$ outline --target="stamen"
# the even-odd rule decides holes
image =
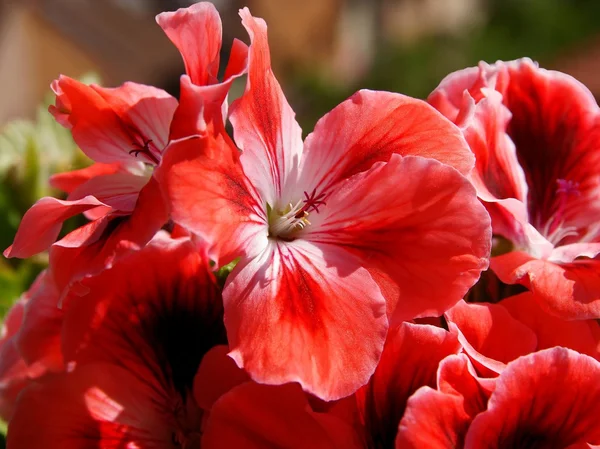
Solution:
[[[145,155],[147,157],[157,165],[159,164],[159,160],[152,153],[149,146],[153,141],[152,139],[144,140],[143,146],[137,142],[133,142],[134,149],[128,152],[133,155],[137,158],[140,153]]]
[[[324,200],[326,193],[317,194],[315,188],[311,194],[304,192],[305,199],[298,201],[294,206],[291,202],[282,212],[271,211],[269,219],[270,229],[270,235],[282,238],[289,238],[293,233],[304,229],[311,224],[308,219],[309,213],[313,211],[319,213],[319,206],[326,205]]]

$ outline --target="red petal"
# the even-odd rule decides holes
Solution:
[[[566,321],[545,312],[534,299],[534,294],[527,292],[503,300],[500,304],[506,308],[512,316],[530,328],[537,336],[538,350],[559,346],[567,347],[581,353],[589,355],[598,359],[600,355],[600,325],[596,320],[576,321]]]
[[[518,283],[530,289],[534,295],[533,297],[545,311],[551,314],[568,320],[577,319],[592,319],[600,317],[600,260],[583,258],[569,263],[556,263],[546,260],[539,260],[524,253],[514,252],[491,258],[491,267],[503,282],[511,284]]]
[[[520,356],[535,351],[537,344],[536,336],[531,330],[511,316],[505,308],[496,304],[471,304],[461,301],[445,313],[449,322],[457,326],[460,331],[459,340],[463,346],[464,350],[474,361],[477,368],[485,375],[489,376],[501,372],[505,364]]]
[[[87,181],[97,176],[116,173],[120,170],[121,164],[117,163],[109,164],[96,163],[88,167],[78,170],[56,174],[51,176],[49,181],[51,186],[67,193],[71,193],[77,187]]]
[[[398,425],[403,415],[408,400],[418,388],[425,385],[436,386],[436,375],[440,361],[450,354],[456,354],[460,349],[456,334],[450,333],[443,329],[427,325],[417,325],[405,322],[397,328],[390,330],[381,359],[373,376],[367,385],[357,391],[356,396],[360,414],[364,421],[367,441],[378,442],[384,447],[391,447],[396,436]]]
[[[169,385],[181,392],[191,391],[195,376],[203,356],[211,347],[225,342],[225,330],[223,326],[221,296],[213,276],[208,268],[208,262],[196,250],[195,246],[188,239],[172,240],[161,233],[144,248],[116,262],[113,267],[82,282],[89,293],[80,297],[72,293],[64,300],[65,318],[63,329],[63,349],[66,361],[75,361],[78,365],[100,361],[114,363],[127,369],[141,380],[166,394],[171,391],[164,385]]]
[[[180,52],[183,58],[187,73],[195,85],[204,86],[216,83],[219,66],[219,57],[222,40],[222,27],[220,18],[215,6],[208,2],[199,2],[187,8],[182,8],[172,12],[164,12],[156,16],[156,21]]]
[[[600,376],[600,364],[593,359],[564,348],[554,348],[535,353],[510,363],[498,379],[486,411],[475,418],[466,437],[465,449],[512,447],[532,447],[565,448],[571,444],[587,442],[593,444],[600,444],[600,427],[597,422],[600,411],[600,386],[597,380]]]
[[[147,141],[152,141],[149,145],[150,154],[139,153],[140,159],[156,165],[167,142],[170,123],[178,102],[175,99],[160,89],[128,82],[117,88],[111,89],[85,85],[62,75],[57,82],[57,105],[69,104],[68,119],[75,142],[90,158],[98,162],[110,163],[120,161],[129,162],[136,158],[131,152],[144,146]],[[51,106],[49,111],[54,115],[65,114],[61,109]]]
[[[85,277],[98,273],[110,266],[119,258],[141,248],[149,242],[156,233],[168,221],[168,210],[155,179],[151,178],[145,187],[141,190],[135,210],[128,216],[107,216],[78,229],[72,232],[53,246],[50,253],[50,259],[51,265],[61,267],[53,273],[58,290],[62,292],[69,286]]]
[[[369,170],[335,186],[322,213],[310,216],[311,225],[304,236],[312,241],[329,242],[349,247],[359,255],[383,288],[390,312],[396,309],[395,319],[400,321],[421,316],[438,316],[462,298],[479,277],[481,271],[487,267],[490,248],[491,232],[488,214],[480,203],[471,184],[454,169],[437,161],[419,157],[393,155],[388,163],[379,163]],[[379,282],[387,276],[390,283]]]
[[[291,449],[315,448],[324,449],[337,448],[362,449],[360,442],[353,432],[352,428],[336,417],[311,411],[305,395],[297,384],[277,386],[260,385],[255,383],[247,383],[236,388],[216,402],[210,414],[202,440],[202,447],[210,449],[217,448],[249,448],[283,447]]]
[[[254,198],[254,191],[239,165],[237,149],[229,142],[227,135],[218,135],[186,140],[173,144],[166,153],[163,161],[156,174],[171,205],[173,220],[204,239],[209,247],[210,257],[217,262],[218,266],[231,261],[245,252],[252,253],[254,246],[260,248],[265,246],[268,230],[264,206],[258,204]]]
[[[392,154],[419,156],[435,159],[452,166],[464,174],[470,172],[474,164],[474,158],[459,129],[426,103],[400,94],[361,90],[329,112],[317,124],[314,132],[307,137],[301,169],[301,184],[314,187],[320,192],[329,190],[335,183],[372,167],[375,162],[388,161]]]
[[[194,379],[193,390],[194,398],[198,406],[206,410],[210,410],[215,402],[222,396],[238,385],[250,380],[248,374],[237,366],[233,360],[227,356],[229,349],[227,345],[218,345],[209,350],[204,356]]]
[[[325,400],[333,400],[349,395],[366,382],[373,372],[381,354],[387,328],[384,300],[376,284],[355,258],[344,250],[331,245],[313,244],[299,239],[292,242],[270,241],[262,253],[253,259],[241,261],[230,276],[224,291],[225,318],[232,358],[258,382],[276,384],[297,381],[306,390]]]
[[[156,393],[129,373],[118,366],[103,364],[93,364],[79,368],[70,374],[58,375],[41,383],[32,385],[22,392],[11,423],[7,443],[8,447],[16,449],[46,448],[51,449],[83,449],[91,447],[114,449],[129,447],[168,447],[171,443],[171,433],[168,425],[157,411],[153,401],[157,400]]]
[[[600,128],[594,123],[600,111],[594,98],[587,88],[573,78],[562,73],[540,69],[529,58],[507,63],[510,81],[504,94],[504,101],[513,116],[509,124],[508,132],[516,146],[520,162],[527,176],[529,187],[529,198],[530,220],[538,229],[548,222],[555,209],[558,199],[556,192],[558,178],[580,183],[582,198],[592,194],[587,202],[592,202],[598,195],[597,181],[593,189],[595,193],[585,191],[586,183],[596,179],[600,163],[596,149],[600,138]],[[568,210],[564,212],[568,219],[565,225],[570,225],[572,212]],[[588,216],[588,225],[597,222],[598,213],[594,218]],[[578,212],[582,215],[590,211],[585,209]]]
[[[230,119],[233,125],[235,141],[243,152],[240,158],[245,172],[262,197],[263,201],[273,205],[275,199],[285,195],[287,179],[296,175],[297,169],[303,146],[300,127],[295,119],[295,114],[289,105],[271,69],[270,56],[267,37],[267,29],[264,21],[251,16],[246,7],[240,11],[242,22],[249,34],[252,42],[249,54],[249,66],[247,87],[243,96],[232,104]]]
[[[395,448],[400,449],[419,449],[423,448],[432,449],[453,449],[463,447],[464,436],[472,418],[463,410],[463,402],[460,397],[442,393],[429,387],[423,387],[408,399],[408,406],[399,427]]]
[[[87,197],[74,201],[63,201],[50,197],[46,197],[39,200],[26,212],[22,219],[13,244],[3,252],[5,257],[12,257],[27,258],[45,250],[54,243],[60,232],[63,222],[69,218],[91,209],[105,205],[92,196]]]

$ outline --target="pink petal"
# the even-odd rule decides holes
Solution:
[[[173,220],[184,227],[203,238],[209,248],[210,257],[220,265],[230,262],[243,253],[255,253],[266,244],[268,229],[264,206],[257,203],[254,190],[239,165],[238,152],[226,135],[218,134],[182,141],[171,145],[161,165],[155,175],[159,180],[169,201]]]
[[[533,297],[545,311],[551,314],[568,320],[579,319],[594,319],[600,317],[600,281],[599,260],[583,258],[569,263],[556,263],[545,260],[539,260],[526,254],[518,252],[512,252],[507,254],[492,258],[491,267],[503,282],[511,284],[517,283],[523,285],[532,291]]]
[[[419,156],[435,159],[452,166],[465,175],[473,168],[474,159],[459,130],[440,114],[423,101],[392,93],[361,90],[329,112],[316,124],[314,132],[307,137],[301,170],[301,184],[319,191],[327,191],[337,182],[370,168],[377,161],[387,162],[392,154]]]
[[[512,447],[524,447],[534,444],[538,447],[563,448],[575,443],[587,442],[593,444],[600,444],[600,427],[597,422],[600,411],[600,387],[597,380],[600,375],[600,363],[589,357],[564,348],[554,348],[535,353],[518,359],[510,364],[498,379],[495,390],[490,399],[487,411],[478,415],[473,421],[466,438],[465,449]]]
[[[231,351],[230,356],[258,382],[276,384],[298,381],[306,391],[326,400],[336,399],[349,395],[366,382],[373,372],[381,354],[387,328],[384,300],[376,284],[355,258],[342,249],[326,244],[315,244],[300,240],[289,242],[270,241],[262,253],[251,259],[242,260],[228,279],[224,292],[225,319]]]
[[[12,257],[27,258],[45,250],[54,243],[60,232],[63,222],[69,218],[91,209],[104,205],[105,204],[90,195],[74,201],[63,201],[50,197],[46,197],[39,200],[26,212],[22,219],[13,244],[3,252],[5,257]]]
[[[322,213],[309,215],[311,223],[303,237],[316,242],[328,242],[346,247],[357,253],[382,285],[388,304],[389,312],[396,310],[394,318],[400,321],[421,316],[438,316],[462,298],[487,266],[491,240],[489,217],[480,203],[471,184],[454,169],[435,160],[411,156],[404,157],[394,154],[388,163],[378,163],[369,170],[335,186]]]
[[[253,18],[246,7],[240,11],[242,22],[249,34],[252,42],[249,53],[249,63],[247,87],[243,96],[232,104],[230,118],[233,125],[235,141],[243,152],[240,158],[245,172],[260,194],[263,201],[273,205],[276,198],[287,197],[290,193],[286,190],[288,182],[294,185],[303,146],[300,127],[295,119],[295,114],[289,105],[271,69],[266,23],[262,20]]]
[[[128,82],[117,88],[103,88],[94,85],[88,86],[62,75],[57,82],[58,96],[57,104],[68,102],[70,108],[67,112],[69,124],[75,141],[85,154],[97,162],[109,163],[121,161],[126,162],[136,160],[132,151],[142,148],[149,140],[149,154],[139,153],[139,159],[156,165],[167,142],[170,123],[178,102],[162,90],[152,87]],[[66,112],[58,112],[59,108],[51,106],[49,111],[56,116]]]
[[[297,384],[274,386],[247,383],[236,388],[217,401],[210,414],[202,440],[202,447],[210,449],[217,448],[264,448],[271,447],[295,449],[310,448],[322,449],[337,448],[362,449],[360,442],[353,432],[352,428],[336,417],[312,411],[305,395]]]
[[[460,330],[459,339],[465,351],[484,375],[491,376],[502,371],[505,364],[520,356],[535,351],[537,344],[536,336],[531,330],[511,316],[505,308],[496,304],[470,304],[460,300],[452,309],[447,311],[445,315],[448,321],[453,324]]]
[[[581,353],[589,355],[597,359],[600,358],[600,324],[595,320],[573,321],[566,321],[545,312],[534,299],[532,292],[528,292],[507,298],[501,301],[500,305],[506,308],[512,316],[531,329],[537,336],[537,350],[560,346],[566,347]]]
[[[219,58],[222,40],[222,27],[219,14],[213,4],[206,2],[199,2],[187,8],[181,8],[173,12],[164,12],[156,16],[156,21],[180,52],[183,58],[187,73],[195,85],[204,86],[216,83],[219,66]]]

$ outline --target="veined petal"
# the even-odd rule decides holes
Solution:
[[[193,84],[200,86],[205,86],[216,83],[219,66],[219,59],[222,40],[222,26],[219,14],[213,4],[208,2],[200,2],[186,8],[182,8],[172,12],[164,12],[156,16],[156,21],[180,52],[183,58],[187,73],[191,79]]]
[[[376,284],[365,269],[360,267],[360,261],[344,250],[329,244],[315,244],[301,240],[290,242],[270,241],[268,246],[256,258],[242,260],[229,277],[224,290],[225,320],[231,351],[230,356],[258,382],[276,384],[297,381],[306,390],[325,400],[333,400],[349,395],[366,382],[373,372],[381,354],[387,329],[384,300]]]
[[[243,254],[251,254],[259,252],[266,244],[268,229],[265,207],[257,203],[255,191],[243,172],[239,163],[237,150],[224,134],[210,135],[173,143],[166,153],[162,163],[155,175],[159,180],[170,205],[173,220],[201,237],[208,243],[210,257],[220,266]]]
[[[240,13],[243,24],[249,33],[252,43],[250,47],[248,63],[248,78],[246,90],[242,97],[231,105],[230,119],[233,125],[236,144],[243,150],[240,160],[247,175],[260,194],[263,201],[273,206],[276,199],[283,198],[283,202],[292,200],[286,189],[287,180],[292,179],[292,185],[296,181],[298,165],[303,146],[300,127],[295,119],[295,114],[288,103],[272,71],[267,36],[267,28],[264,20],[252,17],[248,9],[244,8]]]
[[[474,158],[459,129],[425,102],[395,93],[361,90],[329,112],[317,124],[313,133],[307,137],[301,168],[301,184],[310,187],[309,191],[315,188],[320,192],[327,191],[339,181],[369,169],[377,162],[387,162],[393,154],[418,156],[435,159],[452,166],[464,174],[469,173],[474,164]]]
[[[559,347],[538,352],[518,359],[508,365],[497,381],[495,389],[489,401],[487,410],[476,417],[471,425],[466,437],[465,449],[523,447],[565,448],[575,443],[583,443],[600,444],[600,428],[597,417],[600,413],[600,387],[597,380],[600,375],[600,363],[590,357]]]
[[[139,159],[156,165],[167,142],[170,123],[178,102],[162,90],[152,87],[128,82],[117,88],[103,88],[94,85],[88,86],[62,75],[55,84],[57,99],[57,106],[50,106],[49,111],[62,123],[67,119],[75,141],[85,154],[97,162],[109,163],[121,161],[126,162],[134,160],[137,151]]]
[[[513,115],[508,126],[508,133],[516,146],[520,164],[524,169],[529,185],[529,211],[531,223],[538,228],[544,226],[555,212],[561,199],[557,192],[558,179],[579,183],[580,197],[589,194],[582,189],[591,180],[598,177],[600,157],[596,149],[600,140],[600,129],[596,123],[600,111],[594,98],[587,88],[573,78],[563,73],[541,69],[527,58],[505,64],[511,79],[503,95],[504,102]],[[576,202],[569,201],[562,213],[566,219],[565,225],[569,226],[574,218],[571,209]],[[599,221],[597,210],[588,224]],[[598,189],[596,184],[594,196],[598,197]]]
[[[387,279],[384,294],[388,302],[388,312],[396,311],[395,319],[400,321],[422,316],[438,316],[461,299],[487,266],[491,242],[491,232],[488,214],[480,203],[471,184],[453,168],[432,159],[394,154],[388,163],[378,163],[366,172],[358,174],[335,186],[322,213],[310,215],[311,225],[302,237],[315,242],[327,242],[345,247],[357,254],[370,270]]]
[[[39,200],[26,212],[22,219],[13,244],[3,252],[5,257],[12,257],[27,258],[45,250],[54,243],[60,232],[63,222],[68,218],[105,204],[90,195],[74,201],[64,201],[50,197],[46,197]]]
[[[569,263],[557,263],[546,260],[540,260],[521,252],[512,252],[491,259],[491,267],[502,282],[513,284],[518,283],[532,291],[534,298],[546,312],[566,320],[581,319],[596,319],[600,317],[600,261],[595,259],[582,258]]]

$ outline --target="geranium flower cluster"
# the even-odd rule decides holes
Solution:
[[[586,448],[600,445],[600,164],[600,109],[587,89],[567,75],[541,69],[529,59],[470,68],[447,76],[425,102],[396,93],[361,90],[326,114],[305,139],[271,67],[266,24],[244,8],[240,14],[251,45],[234,40],[222,80],[218,80],[222,30],[219,15],[210,3],[199,3],[188,8],[160,14],[156,20],[181,53],[186,67],[179,100],[156,88],[129,82],[115,89],[84,84],[62,75],[52,85],[57,101],[49,110],[94,164],[86,169],[55,175],[50,182],[67,193],[67,199],[42,198],[25,215],[7,257],[28,257],[48,249],[50,264],[8,314],[0,341],[0,414],[8,423],[7,449],[56,448],[533,448]],[[64,220],[82,213],[90,222],[57,240]],[[243,75],[247,87],[228,109],[227,94],[234,80]],[[233,139],[225,132],[228,120],[233,128]]]

